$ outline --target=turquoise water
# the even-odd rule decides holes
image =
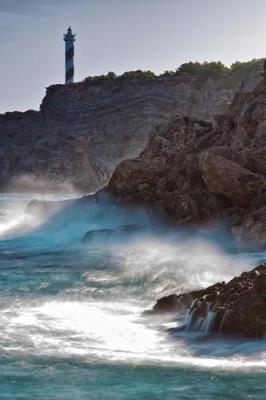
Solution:
[[[34,211],[25,213],[25,209],[32,196],[1,194],[0,202],[0,399],[200,399],[265,399],[266,379],[266,341],[253,341],[231,340],[194,333],[173,334],[169,328],[178,327],[186,318],[182,314],[175,319],[142,317],[142,312],[153,304],[158,297],[179,290],[204,287],[219,280],[226,280],[266,258],[264,253],[249,253],[237,251],[227,238],[204,232],[177,232],[162,236],[157,224],[140,211],[130,212],[113,206],[80,204],[61,207],[50,216]],[[147,233],[129,239],[124,236],[112,243],[96,242],[92,244],[82,243],[82,238],[89,229],[109,228],[140,221],[150,228]],[[62,195],[51,199],[66,198]]]

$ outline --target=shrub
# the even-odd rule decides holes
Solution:
[[[223,63],[219,61],[215,61],[209,62],[206,61],[202,63],[198,62],[189,62],[181,64],[176,70],[172,71],[166,71],[158,76],[167,77],[173,77],[186,74],[191,76],[195,75],[199,75],[222,76],[231,72],[235,72],[240,73],[240,75],[247,73],[248,71],[261,66],[264,60],[261,59],[255,59],[245,62],[236,61],[232,64],[230,68],[226,67]],[[152,80],[157,78],[157,75],[153,72],[149,70],[144,71],[140,70],[133,71],[127,71],[120,75],[116,75],[114,72],[110,72],[104,75],[85,77],[84,82],[97,83],[108,80],[113,81],[117,80],[130,79],[141,79]]]
[[[231,66],[231,70],[234,71],[240,72],[243,71],[251,70],[254,68],[261,66],[262,62],[263,64],[263,59],[253,59],[251,60],[246,62],[242,62],[238,61],[234,62]]]
[[[120,75],[117,75],[113,72],[109,72],[109,73],[105,75],[93,76],[86,77],[84,80],[85,82],[96,83],[107,80],[111,80],[134,79],[150,79],[148,80],[154,79],[158,76],[157,75],[151,71],[147,70],[148,71],[137,70],[135,71],[127,71]]]
[[[106,80],[113,80],[117,78],[116,74],[115,73],[111,71],[112,72],[108,72],[106,75],[90,76],[85,78],[84,81],[87,82],[92,82],[97,83]]]
[[[149,70],[145,71],[139,70],[135,70],[137,71],[129,71],[124,73],[117,78],[122,79],[132,78],[136,79],[154,79],[156,78],[156,74]]]
[[[220,75],[225,73],[229,70],[223,63],[219,61],[217,62],[214,61],[210,62],[206,62],[206,61],[202,63],[198,62],[191,62],[185,63],[180,66],[177,71],[181,74],[185,73],[191,75],[205,73],[215,74],[219,74]]]
[[[180,74],[178,70],[173,71],[165,70],[167,71],[163,71],[165,72],[160,75],[161,76],[168,77],[172,77],[180,75]]]

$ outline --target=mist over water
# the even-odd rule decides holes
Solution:
[[[49,399],[104,399],[108,398],[151,399],[161,398],[200,399],[218,398],[217,393],[221,393],[221,399],[240,398],[264,398],[266,363],[266,341],[229,340],[221,337],[210,337],[191,332],[185,332],[173,335],[170,328],[181,326],[186,316],[181,314],[173,320],[166,316],[153,318],[142,316],[143,311],[149,308],[163,295],[205,287],[219,281],[228,280],[266,258],[265,253],[250,253],[240,252],[234,247],[229,238],[216,233],[178,230],[169,232],[140,210],[130,211],[115,206],[111,203],[98,204],[81,201],[61,203],[54,213],[26,207],[34,196],[8,194],[0,196],[0,377],[3,385],[2,398]],[[110,229],[129,224],[141,224],[142,231],[130,236],[123,232],[115,236],[114,240],[106,240],[100,235],[95,240],[86,242],[82,240],[86,232],[93,230]],[[73,197],[61,195],[49,196],[46,200],[65,200]]]

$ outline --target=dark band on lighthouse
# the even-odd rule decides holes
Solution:
[[[65,84],[69,84],[74,82],[74,43],[76,34],[72,34],[72,32],[71,27],[69,27],[66,34],[64,35],[65,47]]]

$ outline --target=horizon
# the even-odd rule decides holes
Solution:
[[[47,86],[64,83],[64,48],[63,35],[70,24],[77,37],[75,48],[75,82],[81,81],[88,76],[102,75],[112,71],[119,75],[125,71],[140,70],[150,70],[159,75],[167,70],[174,70],[184,63],[192,61],[220,61],[228,67],[236,61],[244,62],[256,58],[265,58],[266,50],[262,37],[266,37],[266,25],[263,17],[266,13],[266,5],[260,0],[254,0],[251,5],[248,1],[236,0],[233,5],[227,0],[221,1],[205,0],[199,4],[195,0],[191,0],[188,5],[184,0],[165,0],[163,3],[159,0],[132,1],[128,0],[77,0],[75,4],[68,0],[40,0],[37,5],[35,0],[24,0],[22,5],[19,0],[0,0],[1,34],[2,73],[0,80],[3,95],[0,104],[0,113],[11,111],[25,111],[29,109],[38,110]],[[241,21],[237,20],[241,11]]]

